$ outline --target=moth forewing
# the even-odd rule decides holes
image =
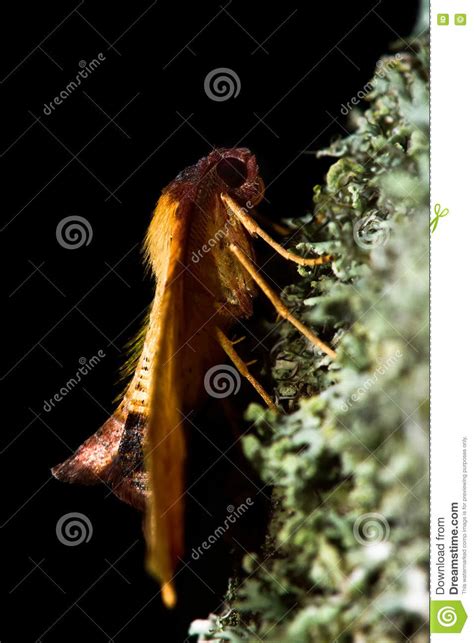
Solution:
[[[230,220],[217,191],[190,203],[177,192],[175,198],[166,191],[159,200],[147,237],[147,255],[156,277],[156,292],[150,323],[154,330],[155,351],[153,358],[148,430],[145,446],[145,457],[149,478],[149,493],[146,521],[146,534],[148,546],[147,567],[163,584],[163,600],[171,607],[175,601],[173,575],[184,552],[185,459],[186,455],[183,422],[185,414],[196,407],[204,393],[203,383],[206,370],[223,359],[223,351],[215,335],[215,327],[229,328],[236,318],[250,315],[252,311],[251,297],[256,293],[253,283],[246,272],[233,258],[229,250],[230,243],[237,243],[248,252],[253,254],[249,236],[240,223]]]
[[[149,324],[155,329],[155,351],[152,362],[151,392],[149,402],[148,433],[145,440],[145,460],[149,478],[149,495],[146,515],[147,565],[152,574],[158,577],[164,588],[163,601],[172,608],[176,600],[172,578],[184,548],[184,469],[185,445],[182,425],[183,421],[184,395],[178,357],[185,334],[184,299],[184,277],[186,272],[183,266],[187,247],[187,217],[177,215],[180,206],[163,195],[158,203],[147,239],[149,258],[156,277],[156,293],[153,307],[154,315]]]

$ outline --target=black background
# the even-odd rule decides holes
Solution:
[[[105,487],[82,488],[64,485],[51,478],[48,468],[62,460],[105,420],[120,389],[116,379],[126,341],[135,333],[153,292],[141,266],[140,247],[153,207],[161,190],[179,171],[210,151],[211,146],[247,146],[255,153],[268,188],[262,210],[274,219],[302,215],[310,209],[312,185],[322,180],[327,165],[306,152],[325,146],[348,125],[340,109],[369,79],[377,59],[397,38],[413,32],[417,9],[416,2],[266,2],[192,3],[174,2],[39,3],[8,8],[2,41],[14,37],[2,55],[3,125],[3,233],[6,262],[8,315],[4,361],[5,407],[14,412],[2,426],[2,523],[5,591],[0,637],[2,641],[135,640],[185,641],[189,621],[219,608],[232,565],[229,549],[241,547],[224,539],[204,559],[193,562],[179,576],[180,603],[175,612],[166,612],[161,605],[157,584],[144,573],[140,516],[116,500]],[[191,549],[222,523],[228,502],[244,498],[253,489],[258,501],[238,541],[247,549],[255,547],[268,491],[251,478],[236,454],[221,456],[226,443],[218,410],[210,410],[207,421],[215,447],[202,438],[194,446],[190,476],[197,478],[210,466],[189,495],[188,541]],[[85,513],[94,528],[90,541],[71,548],[56,538],[56,522],[69,511]],[[204,77],[219,66],[234,70],[242,85],[238,96],[222,102],[212,101],[203,90]],[[62,247],[56,239],[56,226],[65,216],[85,216],[93,229],[90,244],[73,250]],[[101,350],[107,354],[82,383],[48,413],[43,406],[76,371],[81,357],[89,358]],[[102,51],[106,60],[49,116],[42,109],[78,74],[80,60],[91,62]],[[247,389],[242,398],[255,399]]]

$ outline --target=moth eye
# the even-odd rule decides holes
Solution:
[[[247,168],[244,162],[236,158],[224,158],[216,166],[216,172],[220,179],[230,188],[235,189],[241,186],[247,179]]]

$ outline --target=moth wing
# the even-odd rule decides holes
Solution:
[[[117,454],[125,423],[123,413],[119,410],[108,419],[97,432],[90,437],[64,462],[52,468],[53,475],[59,480],[70,483],[93,484],[106,480]]]
[[[157,323],[157,344],[154,358],[150,402],[148,435],[145,446],[145,459],[149,477],[149,487],[150,491],[146,515],[147,565],[150,572],[161,581],[164,603],[170,607],[176,603],[176,597],[172,581],[174,572],[184,551],[184,471],[185,447],[183,424],[183,392],[179,355],[185,325],[184,294],[184,261],[187,244],[187,218],[181,206],[164,195],[160,199],[149,233],[148,242],[149,249],[153,238],[157,242],[150,257],[157,279],[157,289],[161,294],[157,311],[152,323]],[[162,254],[155,255],[157,246]]]

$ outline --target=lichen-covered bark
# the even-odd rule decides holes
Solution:
[[[354,132],[318,154],[335,157],[324,184],[314,187],[314,212],[290,223],[296,233],[289,245],[301,254],[310,248],[336,257],[329,266],[310,270],[299,268],[292,284],[283,291],[284,301],[325,339],[332,340],[339,356],[335,363],[312,347],[289,324],[275,321],[276,350],[272,351],[274,388],[287,413],[280,416],[253,404],[246,415],[256,425],[243,440],[244,452],[264,481],[273,487],[274,506],[265,547],[242,561],[242,575],[230,582],[225,616],[212,616],[190,628],[203,640],[264,641],[302,643],[339,641],[390,643],[408,639],[416,643],[428,641],[428,333],[429,185],[428,128],[428,50],[426,41],[412,41],[410,47],[382,60],[383,70],[366,99],[370,104],[364,113],[352,111],[348,128]]]

